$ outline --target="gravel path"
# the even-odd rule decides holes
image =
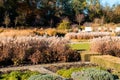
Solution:
[[[44,68],[45,67],[47,67],[53,65],[57,65],[57,66],[71,64],[83,64],[83,62],[68,62],[66,63],[59,63],[47,64],[33,65],[29,66],[15,67],[4,68],[0,68],[0,71],[3,72],[17,70],[26,70],[27,69],[33,71],[37,71],[43,73],[54,73]],[[84,64],[89,64],[91,62],[84,62]]]

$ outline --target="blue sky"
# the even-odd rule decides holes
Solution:
[[[106,3],[111,6],[114,4],[120,4],[120,0],[101,0],[102,4],[105,5]]]

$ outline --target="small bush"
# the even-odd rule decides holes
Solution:
[[[66,70],[67,69],[63,69],[59,70],[56,72],[57,74],[62,76],[63,74]]]
[[[71,68],[67,70],[65,69],[58,70],[56,73],[66,78],[71,78],[71,74],[74,72],[79,71],[83,68]]]
[[[73,75],[71,75],[74,80],[114,80],[114,78],[112,74],[106,71],[94,68],[86,68],[88,69],[84,69],[79,72],[75,72],[71,74]]]
[[[21,79],[21,80],[25,80],[26,78],[26,80],[30,77],[34,75],[37,75],[41,73],[38,72],[26,71],[23,73],[22,72]]]
[[[27,80],[63,80],[63,79],[57,76],[49,75],[50,74],[46,74],[44,75],[38,75],[32,76]]]

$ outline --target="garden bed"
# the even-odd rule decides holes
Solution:
[[[99,78],[99,76],[103,75],[102,76],[104,75],[104,77],[107,73],[109,75],[110,74],[112,78],[114,78],[118,79],[119,75],[117,71],[115,72],[116,71],[113,72],[112,70],[97,66],[97,65],[89,63],[83,63],[77,64],[79,63],[74,63],[72,64],[55,65],[51,65],[46,67],[45,68],[59,75],[68,80],[78,80],[81,78],[77,79],[73,79],[72,76],[72,75],[74,72],[76,77],[76,72],[80,73],[78,72],[86,70],[85,71],[87,70],[88,72],[90,69],[90,73],[84,73],[87,74],[88,77],[92,77],[90,75],[91,73],[94,77],[95,75],[94,74],[96,74],[97,76]],[[96,72],[94,73],[94,71],[92,74],[91,70],[95,71]],[[78,75],[77,76],[78,78],[81,73]],[[103,79],[104,80],[109,80],[107,79]],[[94,80],[96,79],[92,79],[90,80]],[[100,79],[97,80],[103,80],[101,79]],[[97,71],[99,72],[97,73],[96,73]],[[100,70],[101,73],[99,73]],[[81,79],[84,80],[86,79]]]
[[[59,76],[51,74],[46,74],[40,73],[36,71],[24,70],[18,70],[20,71],[16,70],[18,71],[11,71],[5,72],[1,72],[0,76],[0,80],[64,80]]]
[[[64,79],[59,79],[61,80],[65,79],[66,80],[75,80],[71,78],[72,73],[74,72],[78,72],[84,69],[87,70],[85,69],[89,70],[89,69],[91,70],[92,69],[96,71],[96,69],[99,70],[99,69],[102,70],[112,73],[112,74],[114,77],[114,73],[116,77],[117,74],[117,78],[118,77],[120,73],[116,71],[116,72],[113,73],[113,71],[111,70],[100,67],[94,64],[92,64],[88,62],[83,63],[81,62],[72,62],[70,63],[58,63],[50,64],[36,65],[29,66],[17,67],[5,68],[7,69],[3,68],[0,70],[0,71],[5,72],[11,73],[10,72],[10,71],[14,71],[18,70],[17,71],[19,70],[23,72],[28,69],[28,70],[32,71],[36,71],[40,72],[40,74],[46,74],[48,74],[44,76],[44,75],[43,76],[43,77],[48,78],[46,77],[53,75],[51,76],[55,75],[53,76],[59,76],[59,77]],[[38,77],[42,77],[39,75],[37,76]],[[35,77],[37,77],[36,76],[32,76]],[[52,80],[54,80],[53,78]]]
[[[57,74],[58,75],[59,75],[68,80],[75,80],[71,78],[72,73],[77,72],[78,72],[85,69],[85,70],[88,69],[88,70],[91,69],[96,70],[94,71],[99,70],[100,70],[110,73],[113,77],[117,79],[120,78],[120,72],[109,68],[98,66],[98,65],[87,62],[82,63],[84,62],[75,62],[71,63],[66,63],[62,64],[64,63],[60,64],[62,63],[57,64],[53,64],[46,66],[44,66],[45,69]],[[94,79],[93,79],[91,80],[96,80]],[[100,79],[99,79],[97,80],[102,80]],[[89,76],[89,73],[88,74]]]

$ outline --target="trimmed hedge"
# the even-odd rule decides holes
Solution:
[[[105,55],[101,56],[92,56],[90,60],[91,63],[94,63],[100,66],[112,69],[115,69],[116,71],[120,71],[120,58],[119,58],[112,56],[108,55]]]
[[[84,61],[90,61],[90,57],[93,56],[100,55],[100,53],[94,52],[90,52],[86,51],[81,53],[80,52],[81,60]]]

